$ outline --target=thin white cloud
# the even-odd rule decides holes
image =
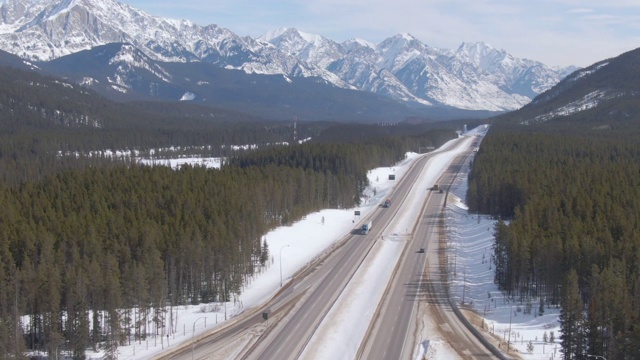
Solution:
[[[576,8],[566,11],[569,13],[593,13],[594,11],[594,9],[590,8]]]

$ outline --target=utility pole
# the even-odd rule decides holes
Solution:
[[[195,320],[193,324],[192,339],[192,354],[191,359],[193,360],[194,358],[194,354],[195,344],[194,340],[195,330],[195,326],[198,320],[199,321],[201,319],[205,319],[205,329],[206,327],[206,317],[199,317],[199,318]]]

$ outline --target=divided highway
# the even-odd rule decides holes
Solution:
[[[469,154],[470,150],[465,154],[458,156],[438,182],[445,192],[432,191],[428,197],[411,241],[406,248],[372,324],[358,352],[358,359],[412,359],[419,343],[425,339],[419,338],[418,302],[426,302],[429,313],[419,316],[428,316],[440,332],[439,337],[447,339],[452,348],[464,359],[497,359],[465,326],[456,316],[450,307],[446,284],[446,267],[441,257],[440,247],[447,244],[440,231],[443,207],[445,203],[448,187]]]
[[[264,337],[244,359],[298,359],[307,344],[322,321],[364,260],[376,241],[383,233],[386,226],[392,219],[397,209],[406,197],[421,173],[426,162],[432,155],[426,155],[418,159],[401,179],[391,195],[395,200],[389,208],[375,210],[371,216],[374,226],[367,235],[351,235],[347,241],[332,257],[338,259],[329,266],[319,266],[316,271],[320,276],[319,280],[309,284],[308,295],[304,297],[304,301],[274,326],[271,333]]]
[[[214,332],[159,357],[159,359],[298,359],[318,327],[367,256],[374,244],[380,237],[423,170],[426,162],[435,154],[431,153],[420,157],[399,181],[392,195],[394,201],[388,209],[375,209],[367,220],[373,220],[373,227],[367,235],[347,234],[332,251],[296,276],[273,298],[261,307],[247,311]],[[378,314],[358,354],[361,359],[410,359],[416,342],[420,340],[415,338],[416,316],[416,303],[424,300],[427,291],[439,291],[435,286],[426,286],[425,269],[430,269],[430,264],[437,264],[436,248],[439,240],[436,224],[445,194],[433,192],[428,199],[413,239],[408,242],[401,260],[383,303],[379,306]],[[448,325],[460,333],[460,346],[479,357],[462,357],[472,359],[488,359],[486,349],[468,346],[463,326]],[[270,320],[265,321],[262,316],[266,311]],[[451,149],[462,140],[449,144]],[[447,322],[456,322],[456,318],[447,318]],[[425,248],[425,253],[415,252],[420,248]]]

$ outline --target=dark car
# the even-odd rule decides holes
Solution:
[[[425,249],[424,248],[420,248],[418,252],[419,253],[424,253],[425,251]]]

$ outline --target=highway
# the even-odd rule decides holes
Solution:
[[[368,235],[347,234],[332,251],[297,275],[275,296],[263,306],[246,311],[212,333],[204,335],[158,358],[167,359],[298,359],[322,321],[365,259],[373,246],[383,233],[386,225],[390,222],[428,161],[434,154],[426,154],[418,159],[399,181],[391,195],[395,202],[388,208],[375,210],[364,222],[371,219],[374,225]],[[379,314],[371,327],[370,332],[359,353],[359,357],[365,359],[379,358],[382,353],[385,359],[409,359],[416,340],[413,335],[416,322],[416,303],[427,299],[426,292],[433,291],[436,295],[429,298],[441,298],[443,289],[439,284],[440,273],[428,271],[433,264],[438,265],[437,247],[439,239],[436,227],[444,195],[437,192],[431,192],[413,240],[408,242],[398,268],[383,303],[378,310]],[[479,355],[468,359],[489,359],[483,355],[488,351],[472,347],[465,340],[460,344],[461,351]],[[447,324],[446,329],[464,333],[463,327],[455,324],[456,318],[446,317],[447,311],[443,310],[440,315]],[[263,313],[268,313],[268,321],[264,320]],[[425,253],[416,252],[421,247],[425,249]],[[455,336],[465,339],[463,334]]]
[[[462,359],[496,359],[460,321],[452,311],[448,299],[446,284],[446,262],[442,260],[441,246],[447,245],[440,232],[441,226],[440,221],[447,188],[468,154],[463,154],[455,160],[438,182],[445,189],[445,193],[430,191],[413,238],[406,248],[389,287],[358,353],[358,359],[412,359],[418,343],[423,340],[418,337],[419,316],[429,316],[438,328],[442,338],[446,339]],[[418,314],[418,306],[420,302],[427,303],[428,314]],[[423,254],[419,249],[425,249]]]
[[[393,193],[394,203],[388,208],[380,208],[372,214],[373,228],[368,235],[353,235],[337,257],[337,261],[328,266],[321,266],[317,271],[323,274],[319,282],[313,283],[309,289],[309,295],[301,305],[274,328],[272,333],[265,337],[245,359],[298,359],[323,319],[349,282],[373,246],[374,242],[383,234],[385,226],[391,221],[397,209],[408,194],[421,172],[426,162],[432,155],[426,155],[415,161],[412,167],[400,180]]]

